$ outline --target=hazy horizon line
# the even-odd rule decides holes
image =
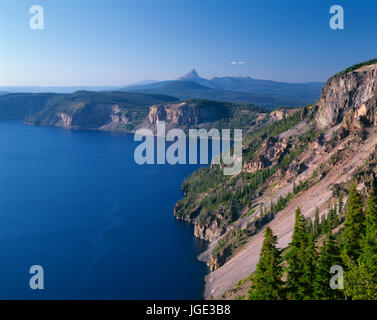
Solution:
[[[69,84],[60,85],[50,84],[47,85],[39,84],[32,85],[28,84],[16,84],[18,85],[13,84],[9,85],[10,84],[0,84],[0,88],[19,88],[17,87],[31,88],[35,87],[42,88],[47,88],[51,87],[62,88],[77,87],[75,88],[84,87],[96,87],[107,88],[105,87],[114,88],[120,88],[134,85],[152,83],[162,82],[167,81],[189,81],[196,82],[193,80],[180,80],[177,78],[172,79],[162,79],[156,80],[148,79],[137,81],[138,80],[123,83],[121,84]],[[207,80],[211,80],[217,78],[250,78],[256,80],[278,82],[280,83],[295,84],[324,83],[326,82],[326,80],[318,81],[283,81],[270,79],[260,78],[255,78],[251,76],[240,76],[225,75],[221,76],[216,76],[208,78],[200,77]]]

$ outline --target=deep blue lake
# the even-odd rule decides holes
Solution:
[[[0,299],[201,299],[207,267],[195,258],[205,247],[205,243],[193,237],[192,226],[174,219],[173,214],[174,203],[183,196],[180,186],[184,178],[190,175],[200,165],[137,165],[134,160],[134,151],[139,142],[133,142],[133,135],[121,135],[92,131],[68,131],[64,129],[26,126],[19,122],[0,121]],[[41,265],[44,269],[44,290],[31,290],[29,286],[30,277],[29,270],[32,265]]]

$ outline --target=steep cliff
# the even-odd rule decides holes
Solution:
[[[154,106],[151,107],[148,116],[149,123],[153,125],[158,121],[165,121],[168,127],[183,127],[181,126],[189,127],[196,126],[200,124],[218,121],[219,119],[228,118],[231,116],[231,110],[226,104],[213,101],[197,100],[193,100],[191,101],[183,102],[176,104],[169,104]]]
[[[356,113],[357,116],[363,116],[366,111],[365,107],[367,102],[377,95],[377,64],[372,64],[374,65],[365,66],[350,72],[338,74],[329,79],[322,91],[321,96],[317,105],[318,109],[316,120],[320,129],[335,125],[343,121],[345,114]]]
[[[188,129],[193,128],[207,128],[205,129],[215,128],[219,129],[226,128],[232,129],[233,128],[247,129],[256,123],[259,116],[268,112],[264,109],[250,104],[240,104],[223,102],[208,100],[193,99],[176,103],[172,103],[156,105],[150,107],[148,117],[148,125],[151,129],[155,129],[156,121],[165,121],[167,129],[176,128]]]
[[[286,118],[277,113],[268,116],[276,120],[251,132],[245,137],[243,145],[243,170],[238,176],[224,178],[215,167],[197,171],[181,185],[186,197],[177,203],[175,213],[177,218],[189,221],[195,225],[195,236],[211,241],[208,251],[201,256],[209,265],[211,272],[206,278],[205,297],[224,298],[237,298],[232,288],[239,282],[248,278],[255,269],[263,240],[263,234],[258,230],[250,233],[250,228],[258,219],[266,217],[266,223],[278,237],[278,246],[283,249],[289,244],[293,230],[295,208],[300,207],[305,217],[313,220],[317,206],[321,216],[327,215],[328,207],[338,201],[339,189],[345,194],[350,180],[354,176],[361,185],[372,172],[376,172],[377,146],[376,116],[377,108],[377,61],[350,68],[330,78],[322,91],[321,98],[316,104],[306,107]],[[246,282],[245,286],[250,286],[250,282]],[[241,290],[248,292],[246,287]]]

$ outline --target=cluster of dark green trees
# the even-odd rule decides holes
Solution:
[[[351,186],[347,203],[347,212],[343,230],[336,238],[333,234],[333,228],[340,223],[339,216],[343,208],[343,201],[341,196],[338,205],[330,208],[328,216],[320,222],[318,208],[316,212],[316,217],[313,224],[304,218],[298,207],[296,210],[294,230],[291,242],[284,257],[281,250],[277,248],[277,238],[268,226],[265,230],[265,237],[260,256],[249,293],[249,300],[278,300],[282,299],[305,300],[364,299],[377,299],[377,183],[373,177],[365,210],[361,194],[357,191],[355,181]],[[337,274],[335,282],[337,289],[330,288],[330,279],[335,276],[329,272],[332,266],[338,266],[342,267],[343,274]]]

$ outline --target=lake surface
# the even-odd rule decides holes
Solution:
[[[134,160],[134,150],[139,143],[133,141],[133,135],[118,135],[104,132],[70,131],[58,128],[33,127],[17,122],[0,122],[0,299],[201,299],[207,267],[196,260],[196,256],[205,249],[205,243],[193,237],[192,227],[185,223],[174,220],[173,211],[175,202],[183,196],[180,186],[184,178],[190,175],[200,165],[137,165]],[[29,286],[30,277],[29,270],[32,265],[41,265],[44,269],[44,290],[31,290]]]

